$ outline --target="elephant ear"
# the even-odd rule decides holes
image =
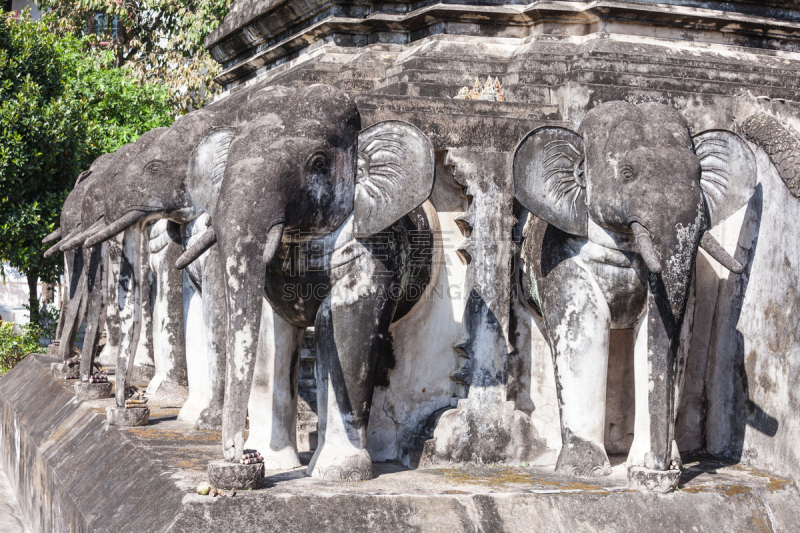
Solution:
[[[230,146],[236,133],[236,129],[232,127],[217,127],[209,130],[202,138],[192,152],[189,169],[189,176],[190,188],[193,192],[193,200],[207,213],[212,216],[222,183]]]
[[[412,124],[402,121],[390,120],[377,123],[359,133],[356,183],[354,205],[353,230],[356,235],[372,235],[385,229],[424,203],[432,192],[434,181],[434,153],[432,145],[426,135]]]
[[[709,130],[696,135],[693,139],[695,150],[702,167],[700,184],[703,191],[710,217],[709,227],[715,226],[730,216],[749,201],[755,190],[757,183],[756,163],[754,154],[745,141],[738,134],[725,130]]]
[[[532,131],[522,140],[515,151],[513,163],[514,192],[517,199],[523,206],[536,216],[570,234],[584,236],[588,236],[588,217],[585,199],[585,180],[583,168],[584,156],[583,140],[577,133],[565,128],[546,126]]]

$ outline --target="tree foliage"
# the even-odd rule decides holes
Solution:
[[[41,351],[40,336],[40,330],[32,324],[21,326],[22,331],[18,334],[14,332],[12,323],[0,321],[0,377],[4,375],[28,354]]]
[[[101,154],[113,151],[151,128],[170,124],[172,120],[168,91],[158,85],[141,84],[127,70],[114,68],[113,52],[92,47],[90,37],[58,36],[47,28],[54,23],[52,17],[33,22],[25,12],[15,21],[6,15],[0,15],[0,260],[5,261],[31,279],[52,282],[62,269],[62,258],[44,259],[41,239],[58,227],[60,210],[79,173]],[[30,305],[34,309],[35,292]]]
[[[40,0],[39,7],[56,15],[51,27],[62,34],[79,35],[92,32],[98,42],[103,42],[114,55],[116,67],[128,66],[140,82],[158,82],[169,88],[171,100],[176,109],[184,112],[201,107],[220,89],[213,81],[219,70],[219,66],[204,49],[203,41],[208,34],[219,26],[227,13],[232,0]]]

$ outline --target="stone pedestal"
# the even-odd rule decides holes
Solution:
[[[110,425],[115,426],[125,427],[148,426],[150,410],[148,407],[134,408],[129,409],[113,406],[106,408],[106,417]]]
[[[629,489],[643,489],[662,494],[674,491],[677,486],[680,479],[681,470],[673,470],[661,471],[648,469],[642,466],[633,466],[628,468],[627,475]]]
[[[58,343],[52,343],[48,345],[47,350],[47,355],[53,356],[57,356],[58,354],[60,344]]]
[[[208,472],[209,482],[214,488],[244,490],[261,488],[264,480],[265,472],[265,468],[263,463],[250,464],[231,463],[225,460],[213,460],[208,463]]]
[[[81,401],[104,399],[111,397],[113,387],[112,383],[98,383],[78,382],[74,384],[76,398]]]
[[[58,379],[66,379],[72,373],[70,367],[65,363],[51,363],[51,372],[53,376]]]

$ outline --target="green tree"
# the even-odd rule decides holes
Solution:
[[[55,20],[50,26],[62,34],[79,35],[91,33],[114,53],[115,67],[128,66],[140,82],[157,82],[169,88],[171,100],[176,109],[184,112],[201,107],[221,88],[213,81],[221,66],[213,60],[204,47],[204,38],[220,25],[234,0],[40,0],[38,6],[55,14]]]
[[[58,36],[47,28],[54,23],[50,16],[33,22],[25,12],[16,21],[5,15],[0,16],[0,259],[27,276],[31,297],[31,319],[35,321],[38,304],[36,297],[37,279],[52,283],[62,271],[62,258],[44,259],[41,239],[57,227],[62,204],[80,172],[88,167],[95,158],[133,140],[153,127],[168,125],[172,122],[168,90],[156,85],[142,84],[126,70],[115,68],[113,52],[93,47],[88,37]]]

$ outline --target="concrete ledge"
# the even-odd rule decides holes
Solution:
[[[449,531],[527,532],[532,531],[795,531],[800,519],[800,493],[791,481],[709,457],[684,457],[685,465],[677,491],[666,496],[626,488],[626,468],[621,458],[612,458],[612,476],[588,479],[564,478],[553,473],[552,468],[496,467],[453,469],[409,470],[395,463],[376,463],[374,480],[355,483],[327,482],[305,476],[305,467],[267,475],[262,489],[238,491],[235,496],[199,496],[194,488],[206,479],[208,461],[221,458],[220,432],[195,431],[192,424],[176,421],[179,406],[150,401],[150,426],[122,429],[107,425],[104,409],[115,404],[113,399],[76,402],[70,385],[55,379],[50,372],[51,357],[32,354],[0,381],[0,459],[33,532],[152,532],[359,531]],[[300,454],[306,463],[310,454]]]

